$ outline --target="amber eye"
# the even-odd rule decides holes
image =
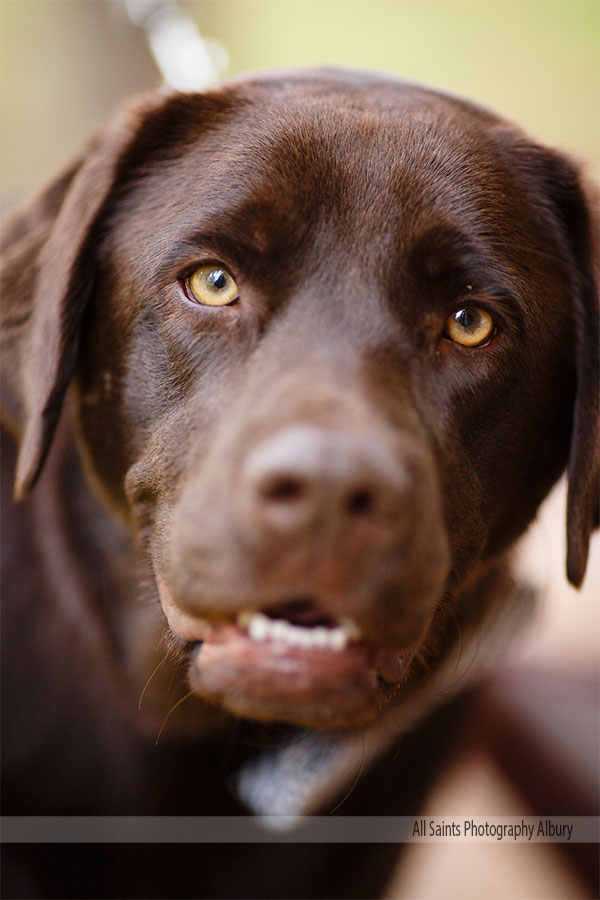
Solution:
[[[482,309],[474,307],[465,307],[452,314],[446,322],[446,335],[453,341],[466,347],[477,347],[487,341],[494,331],[494,322],[490,314]]]
[[[217,265],[205,265],[195,270],[187,280],[187,285],[192,296],[200,305],[215,306],[225,306],[233,303],[239,296],[238,286],[233,278],[226,269]]]

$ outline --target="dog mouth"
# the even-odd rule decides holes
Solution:
[[[366,642],[357,624],[348,617],[330,615],[311,599],[299,598],[256,610],[244,609],[231,621],[198,622],[198,641],[194,642],[189,675],[192,688],[202,698],[220,705],[239,716],[265,721],[280,721],[312,728],[324,729],[357,726],[372,720],[406,677],[407,670],[416,652],[416,646],[397,650],[378,648]]]
[[[342,616],[336,619],[321,610],[310,600],[299,599],[268,608],[263,612],[242,611],[237,617],[237,623],[248,635],[251,640],[258,642],[280,642],[289,647],[337,652],[343,652],[351,642],[359,642],[361,637],[360,629],[350,618]]]

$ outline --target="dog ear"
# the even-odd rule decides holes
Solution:
[[[574,586],[579,587],[583,581],[587,563],[591,533],[599,525],[600,509],[600,394],[598,269],[599,227],[597,211],[597,193],[582,179],[579,166],[563,154],[533,143],[523,133],[511,126],[502,124],[491,131],[510,168],[520,170],[539,209],[548,217],[558,241],[559,252],[568,276],[573,318],[576,388],[567,470],[568,484],[567,507],[567,577]]]
[[[2,258],[2,350],[3,418],[20,439],[15,488],[16,497],[22,497],[32,488],[42,468],[59,416],[65,392],[72,376],[78,353],[80,331],[85,307],[93,285],[95,243],[98,239],[98,225],[113,189],[135,152],[152,111],[166,102],[161,95],[135,101],[100,136],[93,140],[86,154],[57,179],[25,209],[15,213],[6,225]]]
[[[586,193],[576,168],[562,158],[561,163],[562,177],[554,183],[554,196],[557,203],[564,232],[568,238],[573,264],[572,297],[575,327],[577,388],[568,468],[567,525],[567,577],[576,588],[582,584],[586,569],[591,533],[600,523],[600,339],[598,281],[598,219],[594,212],[591,190]]]

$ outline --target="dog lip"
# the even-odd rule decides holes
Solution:
[[[221,706],[237,715],[258,720],[287,722],[301,727],[332,729],[364,725],[378,716],[383,703],[393,698],[394,686],[403,680],[414,654],[408,649],[397,652],[375,648],[362,641],[349,641],[341,650],[312,646],[295,646],[278,639],[255,641],[237,622],[207,623],[203,631],[203,642],[193,649],[190,658],[189,678],[192,689],[203,699]]]
[[[231,618],[206,620],[183,612],[174,604],[161,578],[157,577],[161,599],[172,633],[187,643],[191,653],[190,683],[199,696],[223,706],[236,714],[263,719],[278,719],[311,727],[361,724],[374,718],[381,703],[382,692],[403,681],[417,647],[409,647],[393,650],[366,643],[354,621],[344,616],[329,616],[313,602],[294,605],[290,614],[290,601],[264,607],[264,612],[248,609],[241,610],[235,621]],[[253,639],[247,630],[252,621],[259,623],[259,640]],[[304,624],[293,624],[294,618]]]
[[[399,649],[381,648],[364,641],[359,629],[352,620],[346,617],[338,617],[336,627],[326,628],[322,626],[307,628],[289,625],[283,620],[270,620],[263,614],[245,610],[238,614],[236,621],[231,620],[211,621],[196,618],[193,637],[183,638],[190,647],[230,645],[233,653],[240,642],[255,645],[257,662],[261,655],[270,654],[273,650],[280,661],[285,657],[298,660],[302,658],[316,666],[315,677],[326,657],[346,654],[357,647],[364,658],[364,666],[375,670],[383,682],[392,685],[402,681],[419,645],[412,645]]]
[[[399,651],[383,649],[375,651],[373,659],[373,664],[379,675],[382,681],[389,685],[395,685],[403,681],[406,676],[407,670],[418,650],[418,646],[412,646]]]
[[[226,665],[228,657],[232,665],[271,671],[274,678],[279,675],[288,679],[293,672],[300,676],[304,685],[309,681],[318,689],[319,684],[332,678],[335,674],[352,678],[371,672],[387,684],[395,684],[402,680],[416,651],[415,647],[403,648],[399,651],[374,647],[363,641],[356,625],[349,619],[340,618],[334,628],[304,628],[291,625],[283,620],[270,620],[261,613],[245,611],[238,615],[237,621],[209,622],[198,621],[198,631],[200,647],[197,663],[200,669],[218,659],[220,665]],[[277,692],[278,686],[274,682],[272,691]]]

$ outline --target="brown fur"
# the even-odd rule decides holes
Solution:
[[[14,515],[23,539],[10,558],[18,667],[39,666],[48,690],[49,721],[32,701],[33,724],[15,734],[13,811],[141,810],[136,778],[143,729],[152,730],[168,708],[159,673],[153,688],[158,717],[139,718],[135,697],[157,661],[156,636],[165,623],[155,607],[136,606],[139,579],[155,601],[158,578],[178,614],[219,624],[246,607],[259,610],[282,600],[315,595],[327,614],[352,616],[369,645],[395,654],[410,645],[412,661],[396,684],[357,685],[291,704],[285,690],[257,680],[261,700],[236,677],[191,666],[191,680],[200,697],[181,729],[199,737],[228,731],[233,715],[318,729],[358,729],[402,712],[466,640],[513,601],[506,556],[563,470],[568,469],[568,578],[579,587],[584,577],[590,533],[598,516],[598,311],[589,206],[576,165],[556,152],[539,147],[497,117],[464,101],[376,76],[318,72],[241,80],[200,95],[153,95],[128,107],[65,174],[7,223],[3,243],[2,397],[4,420],[17,440],[16,495],[25,499],[41,476],[68,388],[71,396],[39,487]],[[335,436],[333,455],[347,451],[340,435],[366,435],[406,478],[401,489],[379,474],[368,486],[386,514],[336,521],[294,539],[264,530],[242,475],[252,453],[297,423]],[[180,281],[205,259],[225,263],[240,284],[240,302],[234,307],[200,310],[183,295]],[[86,757],[106,780],[84,788],[86,765],[61,751],[61,706],[72,704],[105,736]],[[498,329],[482,348],[464,348],[443,337],[447,316],[474,297],[493,313]],[[39,619],[55,632],[58,663],[23,592],[44,596]],[[32,702],[29,681],[20,677],[12,709]],[[33,779],[43,797],[23,800],[21,788]],[[91,684],[69,699],[75,670]],[[55,743],[45,760],[31,748]]]

